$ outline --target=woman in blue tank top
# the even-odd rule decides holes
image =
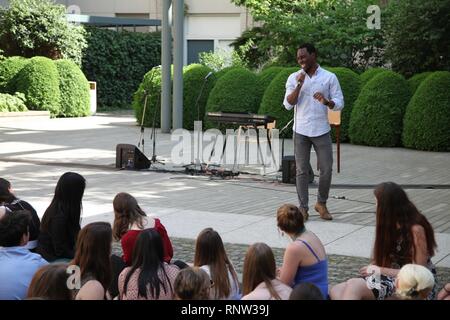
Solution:
[[[277,224],[279,229],[293,240],[286,248],[283,259],[283,264],[280,270],[279,276],[281,281],[292,287],[300,283],[311,283],[317,286],[321,291],[324,298],[328,299],[328,262],[324,246],[318,237],[312,232],[305,228],[302,214],[296,206],[291,204],[285,204],[278,209],[277,214]]]

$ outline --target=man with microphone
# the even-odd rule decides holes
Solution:
[[[344,106],[344,101],[342,91],[336,75],[320,67],[317,62],[317,49],[311,44],[307,43],[299,46],[297,52],[297,61],[302,69],[290,75],[286,83],[286,91],[283,104],[288,111],[294,108],[294,150],[296,165],[296,185],[299,201],[299,208],[306,222],[309,216],[308,209],[308,174],[310,163],[310,154],[312,145],[318,159],[320,172],[317,201],[314,208],[324,220],[333,220],[327,208],[326,204],[329,194],[332,176],[332,166],[333,162],[332,143],[330,133],[331,129],[328,120],[328,108],[334,111],[341,110]]]

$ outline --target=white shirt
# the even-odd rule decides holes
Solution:
[[[294,132],[309,137],[315,137],[323,135],[331,130],[328,120],[328,107],[312,97],[317,92],[321,92],[327,100],[332,100],[335,104],[333,111],[341,110],[344,106],[344,99],[340,85],[336,75],[324,69],[319,66],[312,77],[306,74],[304,82],[300,91],[294,114],[295,118],[293,128]],[[294,106],[287,101],[287,97],[294,91],[297,85],[296,76],[302,71],[300,70],[290,75],[286,83],[286,92],[283,104],[287,110],[291,110]]]

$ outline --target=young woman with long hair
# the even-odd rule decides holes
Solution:
[[[27,292],[27,299],[34,299],[39,298],[47,300],[71,300],[74,298],[72,290],[67,286],[67,282],[70,275],[68,272],[68,264],[62,263],[53,263],[42,267],[34,274]]]
[[[116,195],[113,201],[114,212],[115,216],[113,228],[113,234],[115,239],[121,241],[123,253],[123,259],[126,265],[130,267],[132,260],[133,250],[138,236],[144,229],[153,228],[157,230],[160,234],[163,242],[164,250],[164,261],[168,263],[170,262],[173,256],[173,250],[172,245],[165,228],[159,219],[147,216],[138,204],[137,200],[131,195],[122,191]]]
[[[54,196],[49,207],[46,210],[42,218],[38,242],[38,246],[36,250],[42,257],[48,261],[62,260],[69,261],[74,257],[75,245],[80,228],[80,223],[82,208],[82,200],[86,184],[85,180],[80,174],[72,172],[66,172],[60,178],[56,186]]]
[[[179,272],[179,268],[174,265],[166,263],[163,258],[164,250],[162,239],[159,233],[156,229],[152,228],[141,231],[137,239],[133,254],[132,266],[124,269],[119,276],[119,298],[122,300],[172,300],[174,297],[173,285],[176,277]]]
[[[77,300],[103,300],[108,298],[107,294],[112,278],[112,269],[110,257],[112,248],[112,229],[110,224],[106,222],[95,222],[84,226],[79,233],[76,245],[76,251],[74,259],[69,264],[79,268],[81,277],[81,287],[74,298]]]
[[[270,247],[264,243],[255,243],[248,248],[244,261],[243,274],[243,296],[242,300],[288,300],[292,289],[278,279],[276,279],[276,265],[273,253]]]
[[[200,267],[206,271],[214,283],[210,296],[211,299],[229,299],[236,300],[240,298],[238,278],[235,270],[227,255],[221,238],[217,231],[216,231],[211,228],[206,228],[200,232],[196,240],[196,244],[194,262],[194,266]]]
[[[378,185],[373,191],[377,202],[376,207],[376,216],[375,239],[372,257],[371,265],[363,267],[360,271],[361,278],[351,279],[332,288],[330,292],[331,299],[376,299],[381,300],[392,296],[395,291],[395,279],[401,267],[407,264],[417,264],[427,267],[436,277],[436,270],[431,261],[437,247],[433,229],[431,225],[426,218],[409,199],[404,190],[394,182],[386,182]],[[427,297],[434,300],[436,293],[436,285]]]

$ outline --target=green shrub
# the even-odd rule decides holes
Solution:
[[[82,62],[82,69],[88,80],[97,82],[98,107],[103,108],[129,108],[133,99],[133,94],[137,89],[145,74],[153,67],[160,64],[161,58],[161,40],[160,33],[118,32],[111,30],[95,28],[87,28],[87,33],[86,38],[88,43],[88,47],[85,52]]]
[[[10,57],[0,62],[0,92],[9,93],[14,93],[15,89],[15,80],[14,82],[15,77],[23,67],[29,63],[29,60],[22,57],[14,56],[16,57]]]
[[[411,92],[414,96],[414,94],[420,85],[432,72],[424,72],[415,75],[409,79],[407,80],[411,90]]]
[[[21,93],[17,92],[14,96],[9,94],[4,94],[0,93],[0,112],[13,112],[26,111],[28,110],[25,104],[26,100],[25,96]]]
[[[32,110],[49,110],[52,116],[57,116],[60,111],[60,101],[59,78],[58,71],[54,62],[54,61],[44,57],[35,57],[30,59],[30,62],[24,67],[21,70],[17,76],[16,90],[25,94],[28,108]]]
[[[215,78],[218,79],[225,75],[228,72],[232,70],[238,69],[242,69],[241,67],[231,66],[227,67],[226,67],[222,69],[214,74]]]
[[[285,86],[289,75],[299,70],[299,67],[292,67],[290,68],[286,68],[279,72],[267,88],[264,93],[258,113],[272,116],[276,118],[276,128],[280,130],[292,119],[294,114],[293,110],[287,111],[283,105],[284,98],[286,90]],[[284,132],[280,133],[280,137],[285,137],[292,138],[292,126],[290,125]]]
[[[155,126],[156,128],[160,127],[161,91],[161,68],[154,68],[145,74],[144,78],[138,89],[133,96],[133,101],[132,105],[138,124],[141,124],[144,108],[145,96],[147,92],[147,104],[145,109],[144,120],[144,127],[153,127],[153,120],[155,116],[154,114],[156,111]]]
[[[361,74],[360,73],[361,89],[373,78],[380,73],[385,71],[389,71],[386,69],[377,67],[375,68],[370,68],[365,71]]]
[[[53,0],[9,0],[9,5],[4,11],[0,20],[0,48],[4,49],[6,55],[10,56],[17,55],[26,57],[43,56],[55,59],[61,58],[70,59],[80,65],[82,53],[86,46],[86,42],[84,37],[85,32],[83,27],[67,21],[65,5],[55,4]]]
[[[218,79],[209,96],[206,108],[207,112],[216,112],[220,111],[225,112],[244,112],[257,113],[258,110],[256,93],[257,79],[256,75],[249,71],[243,68],[237,68],[229,71]],[[210,121],[205,121],[205,128],[213,128],[218,126]],[[223,128],[223,126],[218,127]]]
[[[402,139],[404,146],[421,150],[440,151],[450,151],[450,115],[449,111],[450,101],[450,72],[444,71],[438,71],[427,77],[419,87],[412,98],[407,107],[404,119],[404,123]]]
[[[349,140],[348,137],[348,129],[350,121],[351,112],[353,108],[354,103],[359,95],[361,88],[360,79],[358,74],[351,70],[347,68],[341,67],[337,67],[333,68],[327,68],[327,70],[336,74],[342,90],[344,98],[344,107],[341,112],[340,142],[345,142]],[[335,140],[335,133],[332,129],[332,136],[334,142]]]
[[[61,99],[61,108],[58,116],[69,117],[86,116],[90,114],[90,106],[89,83],[79,67],[73,62],[69,60],[55,60],[59,75],[59,84]]]
[[[274,66],[265,69],[258,74],[257,75],[257,92],[258,101],[257,103],[259,107],[260,105],[265,91],[272,81],[280,71],[281,71],[285,68],[281,67]]]
[[[203,122],[204,118],[206,105],[210,91],[214,88],[215,78],[213,74],[205,81],[205,77],[213,70],[203,65],[197,64],[192,64],[185,67],[183,71],[183,82],[184,86],[183,91],[183,128],[190,130],[194,130],[194,121],[198,120]],[[199,97],[201,89],[202,91],[201,96]],[[196,103],[198,98],[198,104]]]
[[[354,105],[350,119],[349,136],[352,143],[373,146],[393,147],[400,145],[404,112],[411,96],[409,87],[407,81],[400,75],[391,71],[386,71],[377,75],[364,86]]]

